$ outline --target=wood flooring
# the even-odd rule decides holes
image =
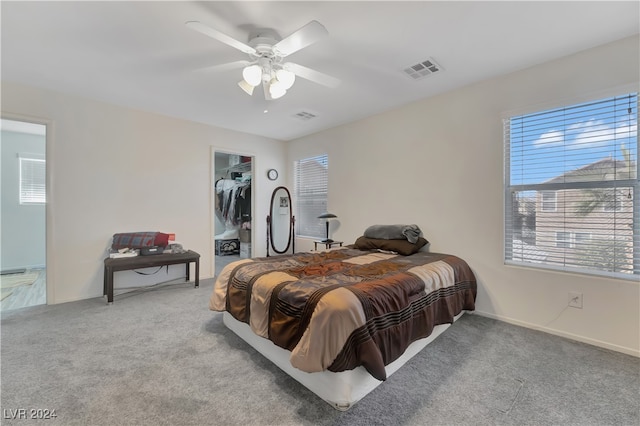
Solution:
[[[30,285],[15,287],[10,295],[0,302],[0,310],[4,311],[12,309],[16,309],[35,305],[46,304],[46,269],[42,268],[43,269],[28,269],[25,273],[37,272],[38,276],[35,282]]]

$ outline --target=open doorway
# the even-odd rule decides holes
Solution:
[[[212,192],[213,196],[213,252],[214,258],[212,264],[215,268],[214,274],[218,274],[226,265],[236,260],[252,257],[253,200],[252,185],[254,157],[236,153],[232,153],[214,150],[212,166],[213,172]]]
[[[0,253],[0,310],[15,309],[47,303],[46,278],[46,125],[13,120],[2,119],[0,143],[1,201],[0,245],[2,249]]]

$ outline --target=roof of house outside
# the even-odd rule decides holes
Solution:
[[[546,181],[545,183],[585,182],[591,181],[635,179],[637,174],[636,169],[635,162],[631,161],[628,167],[626,161],[622,160],[618,160],[608,157],[574,170],[570,171]]]

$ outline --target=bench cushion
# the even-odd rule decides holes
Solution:
[[[113,235],[112,248],[114,251],[122,248],[142,248],[155,246],[162,247],[166,247],[168,244],[169,234],[158,232],[130,232],[126,233],[118,233]]]

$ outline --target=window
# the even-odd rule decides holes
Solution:
[[[326,234],[325,223],[317,217],[327,211],[328,185],[328,159],[327,154],[295,161],[294,166],[294,193],[296,196],[296,216],[297,234],[301,236],[316,238],[325,238]]]
[[[575,245],[579,246],[587,244],[591,238],[591,233],[578,232],[574,234],[575,244]]]
[[[31,158],[31,154],[19,155],[19,200],[20,204],[41,204],[46,202],[46,166],[44,158]]]
[[[584,247],[588,242],[591,237],[590,233],[578,232],[572,232],[556,231],[556,247],[565,248],[569,248]]]
[[[557,231],[556,234],[556,247],[565,248],[571,247],[570,246],[571,232]]]
[[[556,211],[556,192],[554,191],[543,191],[541,192],[542,200],[542,210],[544,211],[553,212],[551,211]]]
[[[626,95],[508,118],[504,122],[505,165],[505,263],[638,279],[640,272],[640,186],[638,178],[637,92]]]
[[[620,211],[624,203],[625,194],[621,191],[617,191],[614,189],[602,192],[603,200],[602,207],[605,212],[609,212]]]

